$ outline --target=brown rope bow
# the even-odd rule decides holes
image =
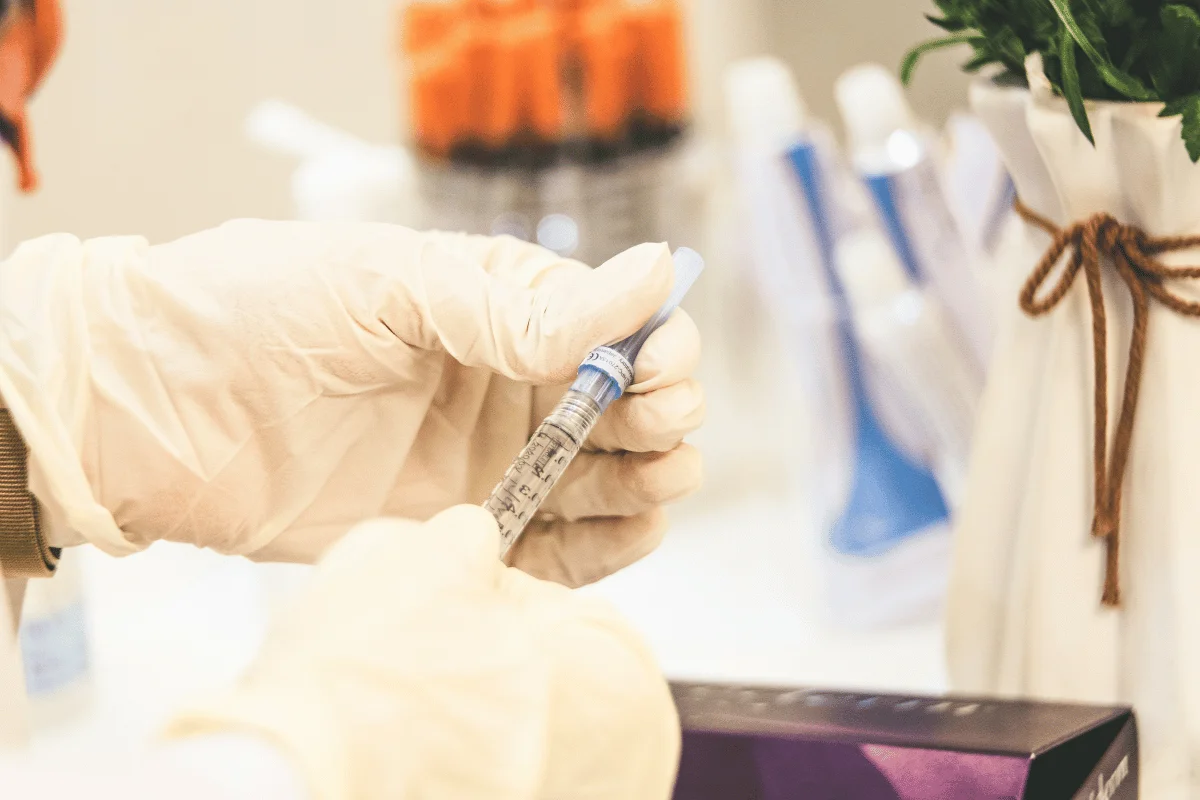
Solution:
[[[1164,287],[1164,280],[1200,278],[1200,267],[1168,267],[1153,257],[1158,254],[1200,246],[1200,236],[1156,238],[1137,228],[1123,224],[1110,215],[1102,212],[1062,230],[1018,201],[1015,208],[1021,217],[1055,238],[1022,289],[1019,305],[1028,315],[1036,317],[1051,311],[1066,295],[1081,270],[1085,275],[1091,307],[1094,360],[1094,487],[1095,499],[1092,534],[1105,541],[1107,552],[1103,602],[1107,607],[1120,605],[1119,566],[1119,529],[1123,478],[1127,463],[1144,362],[1150,297],[1178,313],[1200,318],[1200,303],[1185,300]],[[1133,299],[1134,319],[1122,400],[1111,456],[1108,451],[1107,344],[1106,317],[1101,274],[1102,259],[1108,257]],[[1060,278],[1043,299],[1036,297],[1064,255],[1070,254]]]

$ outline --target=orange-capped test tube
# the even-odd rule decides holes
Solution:
[[[471,12],[478,18],[494,20],[503,19],[509,19],[529,13],[538,9],[540,0],[468,0]]]
[[[472,22],[470,52],[468,57],[471,85],[471,105],[472,129],[482,144],[491,149],[501,148],[509,144],[516,133],[519,122],[519,51],[510,31],[512,23],[505,20],[485,21],[477,19]]]
[[[552,10],[540,9],[524,16],[510,26],[509,34],[518,70],[518,97],[519,127],[543,142],[553,142],[562,138],[564,122],[562,67],[558,25]]]
[[[400,33],[399,40],[402,52],[411,56],[426,52],[444,44],[457,28],[465,22],[467,9],[463,0],[420,0],[403,7],[399,16]]]
[[[682,8],[676,0],[647,0],[643,2],[630,2],[627,7],[627,18],[634,42],[634,63],[640,66],[634,88],[639,108],[657,122],[672,125],[682,124],[688,108],[685,28]]]
[[[461,42],[453,41],[444,46],[413,58],[410,98],[414,136],[420,148],[430,155],[443,158],[448,156],[452,148],[467,137],[468,120],[467,115],[469,85],[466,74]]]
[[[582,19],[579,59],[582,73],[582,86],[584,97],[584,113],[588,136],[603,140],[614,140],[620,137],[629,118],[631,107],[631,60],[635,55],[629,27],[624,24],[624,15],[620,7],[605,5],[590,9]]]
[[[543,0],[543,5],[550,10],[554,18],[563,50],[572,54],[581,46],[582,32],[586,18],[593,10],[602,7],[615,7],[619,0]]]

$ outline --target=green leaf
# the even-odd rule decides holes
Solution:
[[[949,32],[954,33],[964,30],[967,26],[966,21],[959,19],[953,19],[942,17],[936,17],[932,15],[926,14],[925,17],[929,22]]]
[[[1087,35],[1071,11],[1069,0],[1048,0],[1060,19],[1069,37],[1079,46],[1105,82],[1114,89],[1131,99],[1143,101],[1156,99],[1141,81],[1116,67],[1107,56],[1098,48],[1098,43]]]
[[[1150,71],[1151,81],[1160,97],[1170,97],[1195,89],[1197,80],[1200,75],[1200,16],[1190,7],[1178,4],[1163,6],[1159,15],[1163,30],[1158,38]]]
[[[1164,25],[1164,28],[1169,30],[1174,27],[1182,27],[1187,33],[1187,38],[1194,41],[1195,32],[1200,30],[1200,17],[1194,9],[1186,5],[1180,4],[1172,4],[1163,7],[1160,13],[1160,17]]]
[[[1135,18],[1135,11],[1130,0],[1100,0],[1099,7],[1105,24],[1109,26],[1120,26],[1125,25]]]
[[[1004,63],[1013,68],[1019,68],[1023,65],[1027,55],[1024,45],[1012,28],[1005,27],[997,31],[995,35],[990,38],[990,43],[995,50],[1002,54]]]
[[[1060,39],[1059,55],[1062,73],[1062,92],[1072,115],[1080,129],[1090,143],[1095,144],[1094,139],[1082,94],[1076,59],[1076,44],[1071,36],[1063,34]]]
[[[1193,162],[1200,161],[1200,94],[1194,94],[1167,103],[1158,116],[1163,117],[1182,116],[1182,136],[1189,156]]]
[[[1138,36],[1133,39],[1122,60],[1120,66],[1123,71],[1129,72],[1142,56],[1151,49],[1153,41],[1150,36]]]
[[[927,53],[934,50],[966,43],[978,35],[973,33],[961,33],[959,34],[926,41],[912,48],[905,56],[902,62],[900,74],[902,83],[907,85],[910,81],[916,66],[921,57]]]
[[[930,20],[952,35],[917,46],[905,60],[904,77],[909,80],[920,56],[929,50],[966,42],[973,51],[962,67],[969,72],[986,65],[1001,65],[1007,78],[1017,84],[1024,84],[1024,61],[1027,53],[1042,53],[1047,76],[1057,93],[1064,97],[1079,128],[1091,139],[1085,102],[1089,100],[1136,101],[1164,100],[1163,117],[1181,116],[1182,137],[1192,158],[1200,158],[1200,0],[931,0],[936,9]]]
[[[1165,103],[1163,108],[1158,115],[1160,117],[1166,117],[1177,116],[1183,114],[1188,105],[1195,100],[1195,96],[1188,96]]]
[[[973,73],[990,64],[996,63],[1000,60],[989,51],[975,53],[977,54],[959,67],[965,72],[969,73]]]

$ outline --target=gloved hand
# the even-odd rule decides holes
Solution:
[[[114,555],[136,551],[161,538],[264,559],[311,561],[357,521],[379,515],[424,519],[456,503],[482,503],[545,412],[559,399],[588,350],[633,332],[667,298],[674,271],[665,245],[640,245],[594,270],[515,239],[414,232],[387,224],[236,222],[153,248],[136,236],[90,241],[57,234],[23,244],[0,269],[0,391],[31,450],[31,487],[55,522],[52,543],[92,542]],[[658,543],[665,525],[661,505],[695,490],[701,480],[698,453],[680,442],[703,418],[703,397],[691,374],[698,360],[699,335],[686,314],[678,313],[648,341],[636,365],[636,384],[607,413],[512,557],[515,566],[573,586],[593,581],[640,558]]]
[[[493,518],[477,506],[451,508],[424,524],[386,520],[365,523],[331,549],[296,604],[275,621],[260,655],[236,691],[181,715],[169,728],[172,735],[247,733],[261,735],[291,757],[315,800],[387,798],[479,800],[666,800],[671,792],[680,746],[679,721],[667,686],[646,646],[609,605],[503,566],[495,556],[500,540]]]

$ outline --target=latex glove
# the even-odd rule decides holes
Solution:
[[[355,523],[379,514],[424,519],[456,503],[482,503],[591,348],[631,333],[666,299],[673,278],[666,246],[640,245],[594,270],[515,239],[417,232],[384,224],[262,222],[247,219],[153,248],[136,236],[81,241],[59,234],[23,244],[0,269],[0,391],[31,449],[31,486],[52,517],[79,535],[56,534],[58,545],[88,540],[115,555],[135,551],[158,539],[178,540],[264,559],[311,561]],[[532,574],[574,585],[598,579],[644,555],[657,544],[666,525],[660,505],[693,491],[701,480],[699,456],[680,440],[702,421],[703,393],[690,376],[698,360],[699,335],[687,315],[678,313],[649,340],[636,364],[636,385],[611,408],[511,558]]]
[[[500,538],[492,516],[476,506],[459,506],[423,524],[383,520],[364,524],[331,550],[296,603],[277,619],[255,664],[235,692],[182,715],[169,729],[174,736],[254,732],[290,755],[316,800],[384,798],[480,800],[666,800],[671,793],[680,747],[680,728],[672,698],[651,654],[626,622],[605,603],[503,566],[495,556]]]

